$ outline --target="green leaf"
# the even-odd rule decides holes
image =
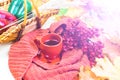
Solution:
[[[66,9],[60,9],[60,10],[58,14],[60,16],[62,16],[67,13],[68,9],[64,8]]]

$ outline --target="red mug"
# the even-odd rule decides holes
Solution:
[[[40,46],[39,46],[41,50],[42,53],[40,54],[43,54],[45,58],[49,61],[51,61],[60,57],[60,55],[62,48],[62,41],[63,41],[61,36],[55,33],[52,33],[45,35],[39,38],[40,44]]]

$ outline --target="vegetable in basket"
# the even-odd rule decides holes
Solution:
[[[1,28],[7,25],[8,23],[9,22],[5,19],[0,18],[0,28]]]
[[[12,21],[16,20],[16,17],[10,13],[4,10],[0,10],[0,19],[8,19],[6,20]]]
[[[16,16],[18,18],[24,17],[24,0],[12,0],[12,1],[9,6],[8,11],[9,12]],[[27,13],[31,12],[32,8],[32,5],[29,0],[27,0]]]
[[[3,27],[14,21],[18,19],[15,17],[15,16],[8,12],[3,10],[0,10],[0,28],[5,28]],[[1,30],[0,29],[0,34],[5,31],[7,30],[5,29]]]

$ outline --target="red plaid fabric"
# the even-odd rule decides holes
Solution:
[[[87,65],[88,67],[89,63],[89,60],[88,60],[86,55],[83,55],[82,51],[80,50],[75,50],[75,49],[70,51],[64,52],[60,61],[59,64],[52,64],[46,63],[41,61],[39,56],[37,55],[38,51],[38,49],[34,41],[35,40],[37,36],[41,36],[48,33],[48,30],[44,30],[38,29],[38,30],[31,32],[22,37],[21,40],[13,44],[10,49],[9,54],[9,66],[10,70],[13,75],[15,79],[16,80],[48,80],[73,80],[74,77],[79,73],[79,69],[81,65],[85,66]]]

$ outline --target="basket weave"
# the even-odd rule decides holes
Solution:
[[[23,20],[19,21],[21,20],[17,21],[16,21],[4,27],[8,27],[8,29],[0,35],[0,45],[1,43],[5,43],[15,40],[18,36],[20,31],[25,28],[25,27],[30,25],[31,24],[35,23],[34,25],[36,26],[36,22],[38,22],[36,20],[37,16],[35,15],[27,19],[26,25],[23,26]],[[47,19],[51,16],[57,14],[59,11],[59,9],[53,9],[51,10],[46,10],[39,12],[40,15],[39,20],[40,18],[41,27]],[[6,11],[5,7],[6,8],[5,6],[8,6],[11,1],[12,0],[8,0],[10,1],[0,3],[0,7],[1,9],[5,9]],[[29,14],[28,17],[30,16]],[[0,30],[2,30],[1,28]],[[34,11],[33,12],[34,14]]]
[[[12,0],[4,0],[6,1],[2,0],[4,1],[0,2],[0,7],[3,7],[8,5]]]

